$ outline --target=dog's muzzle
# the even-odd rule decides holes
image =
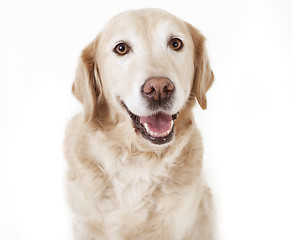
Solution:
[[[140,132],[144,138],[155,144],[164,144],[169,142],[173,139],[174,131],[174,121],[178,115],[176,114],[172,115],[167,113],[171,109],[173,98],[173,94],[175,90],[174,84],[167,78],[158,77],[156,78],[151,78],[146,81],[142,87],[141,92],[142,96],[143,96],[148,109],[154,113],[148,116],[138,116],[131,112],[126,105],[122,101],[122,104],[126,109],[128,113],[133,121],[136,131]]]

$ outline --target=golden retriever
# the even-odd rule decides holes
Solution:
[[[204,37],[191,25],[164,11],[156,9],[141,9],[122,13],[114,17],[91,43],[83,50],[77,70],[72,92],[84,107],[83,113],[74,117],[68,124],[65,136],[65,154],[68,164],[67,187],[68,201],[73,213],[75,239],[82,240],[104,239],[115,240],[154,240],[158,239],[169,240],[207,240],[214,238],[214,226],[211,194],[203,179],[202,168],[203,149],[201,136],[194,121],[192,110],[196,100],[203,110],[207,108],[206,93],[214,79],[204,45]]]

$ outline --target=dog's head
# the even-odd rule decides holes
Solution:
[[[114,17],[106,26],[94,41],[83,51],[77,71],[76,77],[73,87],[73,93],[84,105],[85,121],[94,123],[101,128],[108,126],[111,121],[114,126],[114,116],[124,113],[131,119],[137,134],[154,144],[162,144],[170,142],[173,138],[176,126],[175,121],[179,113],[193,106],[196,98],[203,110],[207,107],[206,93],[214,79],[213,74],[210,68],[204,45],[204,37],[193,27],[189,24],[164,11],[151,9],[128,11]]]

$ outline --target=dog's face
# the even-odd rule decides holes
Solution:
[[[175,128],[175,120],[178,113],[196,97],[202,108],[206,109],[206,100],[205,93],[212,83],[213,77],[204,49],[204,39],[201,34],[190,25],[164,11],[150,9],[125,12],[113,18],[94,41],[84,50],[77,74],[76,80],[73,86],[73,91],[78,99],[85,105],[85,111],[87,120],[99,121],[101,117],[99,112],[107,108],[106,113],[126,111],[133,122],[136,132],[152,143],[157,144],[162,144],[172,141]]]

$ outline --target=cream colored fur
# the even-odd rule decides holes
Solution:
[[[84,112],[76,116],[68,123],[65,139],[65,154],[68,164],[67,187],[68,201],[73,213],[75,239],[80,240],[106,239],[113,240],[157,240],[209,240],[214,239],[213,211],[211,194],[203,179],[202,168],[203,149],[201,137],[193,118],[192,111],[196,99],[204,110],[207,106],[205,94],[213,81],[213,74],[210,68],[204,45],[204,37],[189,24],[163,11],[154,9],[145,9],[134,11],[129,11],[114,17],[93,42],[83,51],[73,86],[73,94],[84,104]],[[146,116],[151,113],[141,96],[141,87],[145,80],[154,76],[165,76],[172,80],[176,89],[173,106],[169,111],[171,115],[179,111],[178,117],[174,124],[174,139],[168,144],[156,145],[146,140],[134,129],[132,121],[121,102],[125,103],[130,111],[140,116]],[[117,42],[123,40],[131,43],[131,53],[124,56],[117,56],[112,50]],[[173,35],[182,38],[184,45],[183,51],[175,52],[167,47],[168,39]]]

